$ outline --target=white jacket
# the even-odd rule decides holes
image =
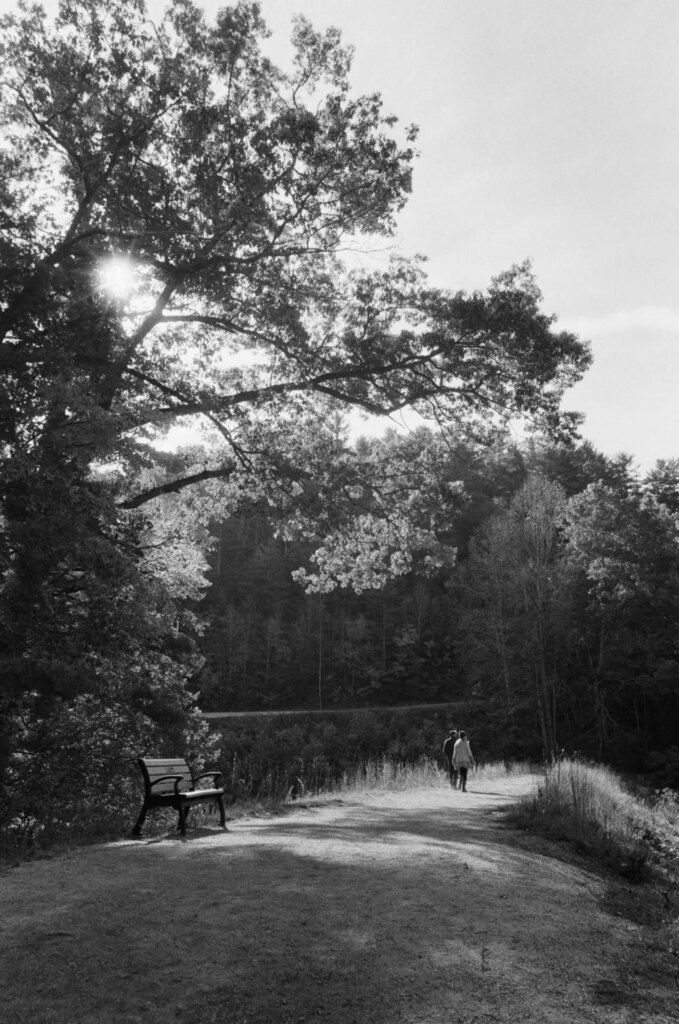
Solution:
[[[461,767],[474,767],[475,763],[468,740],[464,739],[458,739],[455,744],[453,754],[453,759],[452,763],[455,770]]]

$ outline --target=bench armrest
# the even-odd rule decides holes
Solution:
[[[223,773],[216,771],[212,772],[206,772],[201,774],[194,779],[194,788],[198,782],[202,779],[207,778],[212,778],[214,781],[214,787],[219,788],[217,781],[217,779],[221,779],[223,782]]]
[[[179,792],[179,785],[184,778],[184,776],[177,774],[170,774],[154,779],[149,785],[149,791],[158,783],[171,780],[175,780],[175,791],[178,796]]]

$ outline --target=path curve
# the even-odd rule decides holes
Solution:
[[[227,832],[200,828],[183,839],[173,835],[140,842],[126,841],[80,849],[58,858],[25,865],[0,877],[0,965],[5,981],[2,1001],[7,1020],[35,1024],[168,1024],[296,1024],[328,1022],[332,1024],[517,1024],[664,1024],[675,1018],[661,1012],[667,1001],[652,980],[634,978],[642,924],[611,912],[608,882],[583,861],[565,862],[554,845],[507,828],[502,811],[533,785],[529,775],[473,780],[466,795],[447,788],[374,794],[293,807],[288,815],[230,821]]]

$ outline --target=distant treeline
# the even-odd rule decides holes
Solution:
[[[502,743],[512,754],[575,750],[638,770],[658,767],[671,774],[676,758],[673,724],[679,711],[679,554],[676,519],[679,508],[679,462],[662,462],[642,479],[627,456],[610,461],[587,444],[572,448],[534,443],[452,451],[438,482],[461,481],[466,499],[451,518],[445,543],[456,552],[454,563],[424,573],[416,566],[377,589],[358,594],[347,588],[308,595],[291,577],[294,569],[307,563],[313,544],[280,540],[263,514],[233,517],[216,525],[211,587],[199,610],[208,626],[200,642],[206,665],[198,678],[202,710],[326,709],[349,706],[472,700],[483,705],[491,719],[502,722]]]

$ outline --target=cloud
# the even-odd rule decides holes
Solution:
[[[672,332],[679,332],[679,310],[663,307],[646,306],[635,309],[618,311],[597,317],[567,317],[559,320],[558,327],[573,332],[586,338],[600,337],[633,330]]]

